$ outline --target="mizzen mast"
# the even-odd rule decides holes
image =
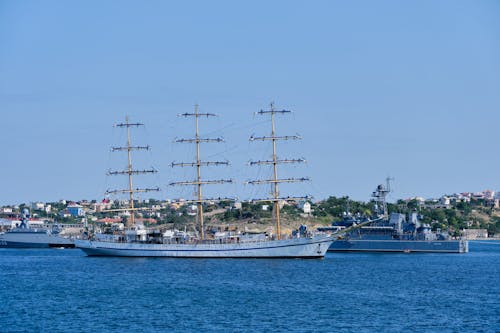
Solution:
[[[111,152],[122,151],[126,151],[128,163],[126,170],[112,171],[108,171],[107,175],[128,175],[129,185],[129,189],[106,190],[106,194],[129,193],[129,207],[126,209],[117,209],[120,210],[125,210],[130,211],[131,216],[130,220],[127,220],[127,227],[135,226],[135,216],[134,211],[137,210],[134,206],[134,193],[142,193],[146,192],[159,191],[159,188],[133,188],[133,175],[158,173],[154,168],[150,169],[139,170],[133,169],[132,163],[131,152],[137,150],[150,150],[150,146],[133,146],[131,143],[130,127],[134,127],[145,126],[141,123],[133,123],[129,122],[129,118],[127,114],[125,123],[120,123],[113,126],[127,129],[127,144],[123,147],[112,147]],[[116,211],[114,210],[106,210],[109,211]]]
[[[202,138],[199,134],[199,117],[205,117],[207,118],[216,116],[216,114],[210,113],[200,113],[199,110],[198,104],[195,104],[195,113],[186,113],[178,115],[186,118],[191,117],[195,117],[195,137],[186,139],[178,139],[174,142],[181,143],[194,143],[196,146],[196,157],[194,162],[184,162],[178,163],[172,162],[171,167],[196,167],[197,178],[193,181],[187,181],[173,182],[169,184],[173,186],[177,185],[186,186],[194,185],[196,188],[196,200],[189,201],[197,204],[197,215],[200,231],[200,239],[205,239],[203,211],[203,204],[204,202],[225,200],[220,198],[214,199],[203,199],[202,192],[202,186],[205,185],[232,183],[232,179],[207,180],[203,180],[201,174],[201,168],[204,166],[212,166],[229,165],[229,161],[201,161],[200,144],[214,142],[219,143],[225,141],[221,138]]]
[[[307,199],[309,197],[280,197],[279,184],[282,183],[293,183],[307,181],[310,179],[305,177],[299,178],[278,178],[278,165],[283,164],[305,163],[307,161],[303,158],[295,159],[280,159],[277,154],[277,141],[288,140],[299,140],[302,138],[298,135],[288,136],[277,136],[275,130],[275,115],[280,114],[290,114],[292,111],[284,110],[276,110],[273,103],[270,104],[270,110],[261,110],[256,114],[263,115],[271,115],[271,136],[265,136],[257,137],[251,136],[249,140],[252,141],[272,141],[272,160],[267,160],[251,161],[249,165],[272,165],[273,169],[273,178],[269,179],[248,181],[247,184],[272,184],[271,198],[259,199],[253,201],[269,201],[273,202],[273,218],[276,228],[276,233],[277,239],[281,239],[280,206],[278,201],[287,200]]]

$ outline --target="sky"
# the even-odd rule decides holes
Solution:
[[[277,115],[277,135],[301,135],[302,140],[278,143],[279,158],[307,158],[307,164],[280,167],[279,177],[309,177],[312,181],[281,186],[282,196],[311,195],[317,200],[346,195],[357,200],[369,200],[372,191],[389,176],[394,178],[390,200],[419,196],[429,198],[463,191],[500,190],[499,124],[500,120],[500,1],[386,1],[76,1],[27,1],[0,0],[0,145],[3,157],[0,166],[0,205],[37,201],[102,199],[106,190],[128,186],[125,177],[106,176],[106,171],[126,168],[125,156],[109,148],[125,144],[126,134],[112,124],[123,122],[127,114],[132,121],[144,123],[144,128],[131,129],[133,144],[151,144],[152,150],[132,155],[137,169],[155,167],[159,173],[134,179],[138,187],[159,186],[162,192],[146,196],[161,198],[191,198],[193,188],[168,186],[169,182],[195,179],[194,169],[169,167],[172,162],[191,162],[196,154],[193,145],[173,143],[174,139],[194,136],[194,121],[177,115],[193,111],[196,103],[202,112],[216,113],[218,117],[200,120],[200,134],[205,137],[223,137],[226,142],[205,144],[201,150],[202,160],[230,160],[231,166],[203,169],[203,179],[234,179],[233,185],[205,187],[206,197],[259,198],[269,196],[269,187],[245,185],[246,180],[270,177],[270,168],[248,167],[248,161],[270,158],[270,143],[248,142],[251,135],[271,135],[269,118],[254,113],[274,103],[276,108],[294,111],[289,115]]]

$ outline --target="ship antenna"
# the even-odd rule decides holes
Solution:
[[[134,206],[134,193],[144,192],[159,191],[159,188],[133,188],[133,175],[152,173],[157,173],[157,170],[153,169],[145,170],[137,170],[133,168],[131,153],[134,150],[149,150],[151,146],[133,146],[131,143],[131,134],[130,128],[133,127],[145,126],[141,123],[133,123],[129,122],[128,114],[125,119],[125,123],[120,123],[113,126],[127,129],[127,144],[123,147],[111,147],[112,152],[119,151],[126,151],[128,163],[126,170],[114,171],[109,171],[107,175],[128,175],[129,185],[128,189],[107,190],[106,195],[118,193],[129,193],[129,205],[128,209],[116,209],[104,210],[107,212],[129,210],[130,212],[130,220],[127,219],[127,227],[135,226],[135,215],[134,211],[137,210]]]
[[[284,110],[277,110],[275,107],[273,102],[270,102],[270,110],[261,110],[255,114],[262,115],[271,115],[271,136],[267,136],[257,137],[251,136],[249,140],[252,141],[272,141],[272,160],[267,160],[251,161],[249,165],[272,165],[273,169],[273,179],[247,181],[248,184],[271,184],[272,187],[271,198],[257,199],[252,201],[273,201],[273,221],[276,227],[276,235],[277,239],[281,239],[281,226],[280,207],[279,202],[283,200],[294,200],[307,199],[310,197],[290,197],[284,198],[280,197],[279,186],[280,183],[291,183],[307,181],[310,179],[305,177],[299,178],[294,178],[278,179],[278,165],[281,164],[304,163],[307,161],[303,158],[295,159],[279,159],[277,153],[277,141],[286,140],[299,140],[302,138],[298,135],[290,136],[280,136],[276,135],[275,124],[275,114],[290,114],[292,111]]]
[[[198,104],[195,104],[195,113],[187,113],[181,114],[178,116],[187,117],[195,117],[195,137],[187,139],[178,139],[174,142],[181,143],[195,143],[196,147],[196,158],[195,162],[190,162],[172,163],[171,167],[196,167],[197,180],[191,181],[183,181],[170,183],[171,186],[180,185],[193,185],[196,187],[197,199],[189,201],[197,204],[197,215],[200,231],[200,238],[201,240],[205,239],[203,208],[203,202],[214,201],[233,200],[227,198],[207,199],[203,199],[202,194],[202,186],[205,185],[229,183],[233,183],[231,179],[210,180],[202,180],[201,171],[202,166],[210,166],[229,165],[229,161],[202,161],[200,153],[200,144],[203,143],[215,142],[219,143],[225,141],[221,138],[201,138],[199,134],[199,118],[204,117],[208,118],[217,116],[216,114],[210,113],[200,113]]]

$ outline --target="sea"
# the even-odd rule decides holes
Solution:
[[[328,253],[323,260],[279,259],[185,259],[88,257],[79,249],[0,249],[0,332],[441,332],[500,332],[500,241],[470,242],[470,252],[465,254]]]

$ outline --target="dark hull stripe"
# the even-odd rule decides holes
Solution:
[[[395,250],[383,249],[328,249],[328,252],[392,252],[411,253],[415,252],[440,253],[459,253],[459,250],[413,250],[409,249],[405,250],[393,249]]]
[[[45,243],[33,243],[15,242],[3,242],[0,244],[0,248],[48,248],[49,246],[49,244]]]
[[[0,248],[62,248],[60,247],[67,248],[75,248],[75,245],[71,243],[62,244],[58,244],[36,243],[14,242],[10,242],[2,243],[0,244]]]
[[[122,255],[119,257],[136,258],[149,258],[182,259],[323,259],[324,256],[319,255],[317,256],[275,256],[271,257],[267,256],[222,256],[218,257],[196,256],[148,256]],[[97,257],[108,257],[114,255],[100,254],[87,254],[88,256]]]
[[[75,248],[75,244],[71,243],[67,243],[69,244],[49,244],[49,247],[52,248]]]

